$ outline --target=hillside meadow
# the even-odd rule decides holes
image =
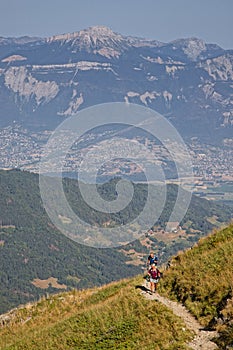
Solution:
[[[216,341],[221,349],[227,349],[227,346],[233,346],[233,223],[227,227],[219,231],[214,231],[207,237],[203,238],[192,248],[172,258],[171,262],[171,266],[166,272],[163,279],[160,284],[160,293],[171,298],[183,303],[205,328],[217,329],[221,336]]]
[[[135,288],[142,283],[142,275],[135,278],[112,283],[103,287],[81,291],[74,290],[70,292],[51,296],[46,299],[41,299],[38,303],[25,305],[25,308],[14,311],[5,326],[0,327],[0,349],[5,350],[41,350],[59,349],[57,350],[74,349],[90,350],[111,349],[145,349],[149,347],[156,350],[187,349],[186,343],[191,337],[190,331],[186,329],[182,321],[163,305],[153,300],[146,300],[140,292],[140,288]]]
[[[75,289],[71,291],[41,298],[39,302],[28,304],[7,314],[0,328],[0,349],[22,350],[79,349],[87,350],[112,349],[145,349],[149,347],[156,350],[167,349],[171,350],[184,349],[189,349],[187,344],[193,335],[187,328],[181,319],[173,314],[171,310],[155,300],[148,300],[140,293],[144,282],[143,275],[139,275],[133,278],[126,279],[100,287],[79,291]],[[229,349],[233,343],[233,301],[232,297],[233,281],[233,224],[221,230],[213,232],[207,237],[202,239],[192,248],[173,257],[169,268],[163,270],[163,277],[160,281],[158,289],[159,294],[183,303],[199,321],[205,329],[218,330],[219,336],[215,340],[220,349]]]

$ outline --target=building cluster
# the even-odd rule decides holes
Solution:
[[[53,155],[44,167],[45,172],[63,168],[64,173],[77,172],[82,166],[82,171],[86,171],[90,173],[97,173],[102,176],[115,176],[123,174],[130,175],[138,175],[148,168],[148,164],[152,165],[151,172],[153,172],[153,166],[165,167],[172,163],[172,156],[168,149],[175,149],[178,145],[172,144],[167,148],[153,140],[149,140],[143,136],[129,139],[124,139],[113,134],[110,138],[112,132],[106,131],[95,134],[91,133],[70,144],[70,140],[76,138],[68,132],[61,133],[56,136],[56,142],[47,149],[45,146],[51,134],[50,130],[30,133],[19,125],[15,125],[0,129],[0,168],[5,169],[19,168],[35,172],[38,172],[40,162],[42,155]],[[228,144],[223,147],[199,144],[198,140],[193,140],[188,146],[188,150],[193,167],[196,189],[201,191],[208,185],[214,185],[217,183],[233,181],[233,148]],[[62,160],[57,155],[62,148],[57,146],[59,145],[67,145],[68,152],[64,146],[65,154]],[[182,163],[182,152],[179,159]],[[99,144],[94,144],[94,140],[99,142]],[[171,167],[171,174],[175,168]]]

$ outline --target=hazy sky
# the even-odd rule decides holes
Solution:
[[[138,36],[167,42],[178,38],[195,36],[203,39],[207,42],[217,43],[224,48],[229,48],[233,49],[233,0],[121,0],[0,0],[0,36],[8,37],[11,36],[21,36],[25,35],[47,37],[53,35],[77,31],[95,25],[105,25],[117,32],[126,35]]]

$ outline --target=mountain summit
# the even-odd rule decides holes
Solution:
[[[89,44],[96,45],[97,41],[104,42],[108,43],[108,42],[110,38],[114,40],[122,40],[123,37],[119,34],[114,33],[109,27],[103,26],[94,26],[77,32],[69,33],[58,35],[53,36],[47,39],[48,43],[49,42],[57,40],[68,41],[76,39],[80,39],[81,42],[85,42]]]
[[[199,58],[200,59],[204,59],[210,55],[210,56],[220,52],[222,49],[221,47],[215,44],[207,44],[201,39],[195,37],[191,37],[193,38],[179,39],[171,42],[172,46],[173,45],[174,49],[180,49],[186,54],[188,58],[195,61]]]
[[[59,42],[62,45],[67,44],[71,44],[73,52],[85,50],[88,52],[92,51],[101,55],[108,57],[118,57],[122,53],[124,49],[130,46],[130,41],[125,37],[112,31],[111,29],[105,26],[94,26],[87,29],[82,30],[77,32],[59,35],[53,36],[47,39],[47,43]]]

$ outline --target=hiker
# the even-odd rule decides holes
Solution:
[[[148,274],[150,278],[150,289],[152,293],[156,293],[155,292],[157,288],[157,284],[159,280],[159,279],[161,276],[161,274],[156,265],[153,263],[151,266],[151,267],[148,272]]]
[[[170,268],[171,266],[171,260],[168,260],[167,264],[166,265],[166,270]]]
[[[150,269],[152,264],[153,264],[157,265],[158,263],[158,259],[152,251],[148,257],[147,263],[147,267],[148,271]]]

